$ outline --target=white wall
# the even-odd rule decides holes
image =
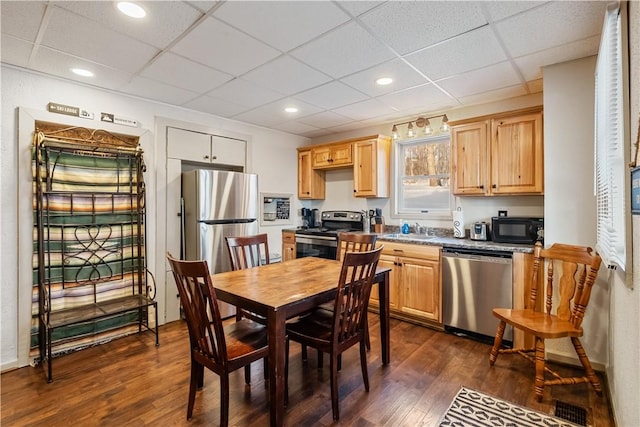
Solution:
[[[0,210],[0,238],[2,242],[0,258],[0,296],[2,303],[0,314],[0,370],[24,365],[27,361],[27,350],[20,343],[30,332],[22,326],[29,323],[31,302],[18,296],[28,294],[31,286],[31,271],[19,271],[18,264],[30,263],[32,247],[18,246],[19,239],[28,241],[32,235],[32,213],[19,211],[18,187],[23,184],[25,174],[18,169],[19,154],[29,147],[19,146],[18,136],[17,106],[45,113],[47,103],[52,101],[68,105],[80,106],[95,113],[96,119],[102,111],[115,113],[121,116],[137,120],[140,127],[154,133],[157,117],[163,117],[213,128],[220,131],[246,135],[250,138],[249,155],[252,160],[248,171],[260,174],[260,192],[297,193],[297,157],[295,148],[308,142],[306,138],[254,126],[165,104],[127,96],[29,72],[13,67],[2,65],[2,94],[0,179],[2,203]],[[164,251],[154,245],[156,233],[164,233],[164,224],[155,221],[162,216],[156,210],[156,201],[163,197],[157,190],[165,190],[156,182],[157,168],[165,168],[164,147],[158,147],[159,135],[154,135],[143,147],[148,170],[146,177],[148,196],[148,263],[158,282],[158,297],[164,297],[164,276],[161,265],[156,269],[157,251]],[[280,227],[263,227],[260,231],[268,231],[270,247],[281,248]],[[101,128],[101,121],[75,119],[74,124],[79,122],[86,127]],[[62,123],[70,122],[66,116],[50,114],[51,120]],[[125,134],[129,128],[122,126],[120,131]],[[295,198],[294,210],[300,208]]]
[[[638,402],[640,394],[640,317],[640,215],[633,215],[632,220],[632,252],[633,289],[626,287],[622,278],[619,274],[613,277],[610,292],[611,303],[610,314],[610,327],[609,366],[607,372],[616,422],[620,426],[640,426],[640,406]],[[629,24],[630,77],[630,115],[631,145],[638,140],[638,129],[640,117],[640,46],[637,42],[640,38],[640,3],[633,1],[628,3]],[[632,149],[631,156],[636,155]]]
[[[545,246],[558,242],[595,247],[596,241],[596,201],[593,190],[594,174],[594,76],[596,56],[544,67],[544,108],[545,160]],[[605,367],[608,361],[609,285],[607,281],[607,269],[601,269],[594,287],[583,325],[585,332],[582,342],[591,361]],[[547,352],[560,359],[567,357],[577,362],[577,358],[569,340],[549,340],[547,346]]]

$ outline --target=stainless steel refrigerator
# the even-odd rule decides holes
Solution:
[[[231,270],[230,261],[225,241],[226,236],[237,236],[254,235],[258,233],[258,177],[254,174],[204,169],[197,169],[182,173],[182,194],[184,206],[183,219],[184,258],[188,260],[206,260],[212,273],[222,272]],[[220,302],[221,314],[225,317],[235,314],[235,306]]]

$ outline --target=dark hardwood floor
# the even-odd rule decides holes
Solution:
[[[124,425],[149,426],[184,426],[217,425],[219,421],[219,384],[217,375],[206,371],[204,389],[197,393],[193,419],[188,423],[186,416],[189,371],[188,334],[185,322],[174,322],[160,328],[160,347],[155,348],[153,336],[148,333],[134,335],[54,359],[54,382],[48,385],[42,367],[27,367],[4,373],[1,377],[1,426],[119,426]],[[533,390],[533,365],[519,356],[501,356],[493,368],[488,367],[489,345],[392,319],[391,365],[381,366],[377,323],[372,315],[370,323],[372,349],[368,354],[370,393],[365,393],[362,381],[357,346],[343,355],[343,370],[339,373],[340,417],[338,425],[369,426],[434,426],[462,385],[546,413],[553,413],[556,399],[587,408],[589,425],[601,427],[614,425],[606,395],[598,396],[586,385],[547,387],[542,404],[536,402]],[[320,426],[333,424],[331,412],[328,363],[322,371],[317,370],[316,353],[310,350],[308,366],[301,365],[300,346],[292,342],[290,359],[289,402],[285,423],[290,426]],[[266,426],[269,422],[268,405],[262,363],[253,363],[252,368],[252,386],[245,387],[243,370],[233,372],[230,383],[230,426]],[[572,371],[571,367],[560,367],[561,371]]]

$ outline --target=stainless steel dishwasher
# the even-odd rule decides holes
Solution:
[[[443,306],[443,322],[447,331],[466,335],[488,342],[492,342],[499,320],[491,314],[494,307],[512,307],[513,294],[512,289],[512,252],[464,249],[444,246],[442,253],[442,284]],[[513,342],[513,329],[508,325],[503,338],[507,346]]]

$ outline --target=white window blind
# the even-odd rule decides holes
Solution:
[[[622,34],[620,10],[619,3],[607,7],[596,68],[595,109],[595,162],[596,171],[595,178],[597,205],[597,250],[607,265],[625,269],[626,257],[625,200],[626,196],[625,183],[626,171],[624,133],[624,96]]]

